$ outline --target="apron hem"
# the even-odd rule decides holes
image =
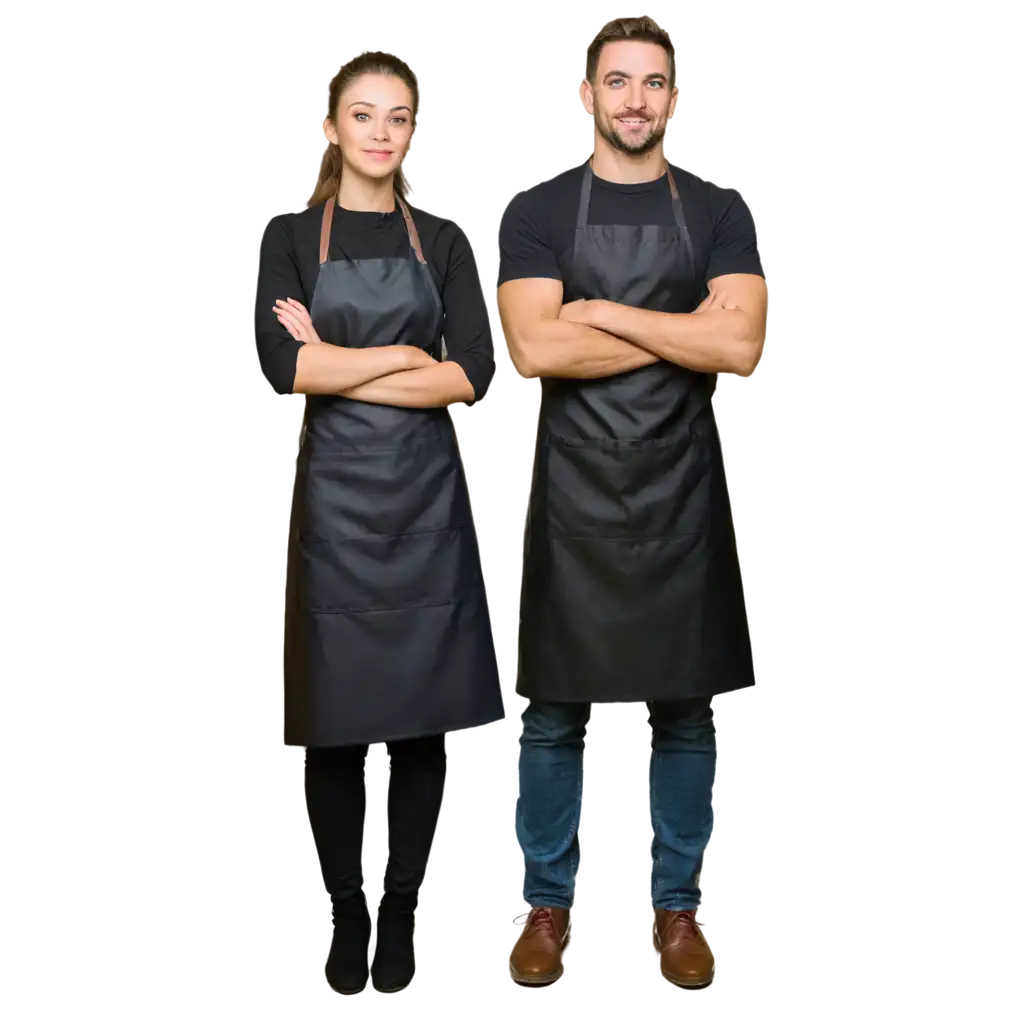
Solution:
[[[488,713],[460,724],[449,725],[442,729],[435,729],[382,733],[371,738],[361,738],[357,739],[347,738],[339,742],[325,742],[309,743],[285,737],[284,746],[317,747],[331,747],[393,742],[420,738],[450,733],[478,727],[502,720],[506,717],[503,707],[499,712]]]

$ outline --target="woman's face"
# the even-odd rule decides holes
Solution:
[[[390,75],[366,74],[353,81],[341,94],[334,122],[329,119],[324,122],[324,131],[330,141],[340,147],[344,168],[375,179],[384,178],[398,170],[408,149],[413,131],[412,93],[400,77]]]

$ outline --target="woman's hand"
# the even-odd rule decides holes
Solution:
[[[294,338],[304,344],[324,344],[313,326],[308,312],[304,306],[296,300],[290,298],[285,300],[278,299],[275,305],[275,312],[279,320]],[[397,372],[402,370],[417,369],[438,364],[436,360],[426,351],[414,345],[388,346],[390,353],[401,360],[401,365],[386,372]]]
[[[275,303],[274,311],[279,321],[288,331],[292,337],[304,344],[311,343],[323,344],[312,324],[308,311],[304,306],[296,300],[290,298],[286,299],[278,299]]]

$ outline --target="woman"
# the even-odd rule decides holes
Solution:
[[[364,53],[343,67],[331,82],[324,131],[329,143],[307,211],[271,220],[261,246],[256,316],[257,345],[263,371],[277,392],[307,395],[296,477],[289,543],[285,643],[285,743],[306,746],[305,786],[309,816],[334,917],[334,935],[325,971],[330,985],[341,993],[359,992],[371,974],[377,990],[398,991],[414,976],[413,917],[443,794],[446,731],[481,725],[504,717],[489,617],[468,493],[448,404],[482,399],[494,371],[492,341],[476,268],[468,242],[458,226],[407,206],[401,165],[413,133],[418,102],[417,80],[405,63],[386,53]],[[362,889],[361,851],[365,798],[362,770],[368,743],[386,742],[392,759],[388,803],[389,855],[372,968],[367,969],[370,919]]]

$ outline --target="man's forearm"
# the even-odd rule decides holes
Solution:
[[[352,388],[344,389],[340,392],[343,396],[355,400],[376,404],[410,408],[437,408],[475,399],[473,388],[461,367],[455,362],[447,361],[434,365],[390,374]]]
[[[519,373],[526,377],[553,377],[587,379],[608,377],[657,362],[659,357],[625,339],[574,321],[542,317],[518,329],[505,324],[505,332],[510,341],[510,352]]]
[[[425,353],[410,346],[385,346],[361,348],[350,348],[317,342],[304,344],[298,351],[293,393],[316,394],[335,394],[382,377],[423,365],[428,357]]]
[[[656,356],[692,370],[708,373],[726,372],[746,376],[753,372],[760,357],[764,335],[754,317],[742,309],[711,309],[689,314],[672,314],[631,307],[604,300],[597,300],[587,304],[581,315],[586,324],[635,344]]]

